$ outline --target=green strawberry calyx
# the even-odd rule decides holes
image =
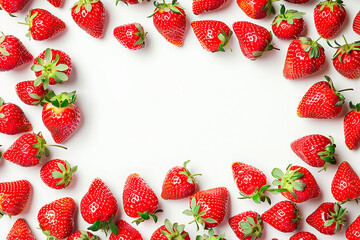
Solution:
[[[285,6],[281,4],[280,13],[273,22],[272,25],[275,25],[275,23],[278,28],[282,21],[287,21],[288,24],[293,25],[294,23],[294,19],[301,19],[303,15],[307,14],[304,12],[299,12],[296,10],[291,9],[286,11],[285,10]]]
[[[266,16],[270,16],[271,14],[275,14],[276,12],[275,13],[275,9],[272,4],[274,2],[280,1],[278,0],[268,0],[266,4],[261,8],[261,11],[266,11]]]
[[[61,179],[57,182],[56,186],[58,186],[64,184],[66,188],[73,179],[72,178],[72,174],[76,172],[77,170],[77,166],[76,166],[72,168],[70,164],[66,161],[65,162],[65,166],[64,164],[59,162],[57,165],[60,170],[61,171],[55,171],[51,173],[52,177],[57,179]]]
[[[360,103],[354,104],[350,101],[349,104],[350,109],[353,111],[360,112]]]
[[[327,42],[327,44],[331,47],[337,49],[337,50],[332,59],[333,60],[337,58],[339,58],[339,62],[342,63],[343,63],[343,58],[344,54],[349,54],[353,51],[360,51],[360,41],[357,41],[351,44],[348,43],[344,35],[342,35],[345,42],[345,44],[344,45],[340,45],[335,39],[334,42],[337,46],[332,46],[328,39]]]
[[[185,225],[182,224],[180,225],[177,223],[172,224],[167,218],[164,223],[164,225],[167,231],[161,230],[161,233],[165,236],[170,240],[185,240],[185,237],[189,234],[187,233],[183,233],[185,228]]]
[[[1,47],[0,48],[0,54],[4,55],[5,56],[10,56],[10,54],[5,48]],[[5,36],[3,32],[1,32],[2,36],[0,38],[0,46],[1,46],[5,39]]]
[[[158,221],[158,218],[156,214],[164,211],[162,209],[158,209],[153,213],[149,213],[149,211],[147,210],[143,212],[140,212],[138,211],[139,218],[135,219],[132,223],[136,223],[138,225],[143,222],[150,219],[151,217],[155,223]]]
[[[81,230],[80,231],[81,234],[79,238],[76,239],[79,240],[100,240],[100,238],[98,236],[94,235],[91,237],[89,235],[87,231]]]
[[[327,217],[328,220],[325,221],[324,226],[328,227],[334,224],[335,222],[336,226],[335,224],[334,234],[335,234],[340,230],[341,226],[343,226],[347,220],[348,219],[344,216],[348,213],[345,208],[341,208],[339,204],[337,203],[335,203],[334,208],[334,212],[330,211],[328,212]]]
[[[240,227],[242,228],[243,238],[250,237],[253,239],[261,238],[263,228],[261,224],[262,221],[260,216],[258,215],[255,224],[255,219],[251,217],[247,216],[247,217],[246,221],[243,221],[239,223]]]
[[[302,46],[303,50],[309,54],[309,58],[319,58],[321,54],[320,48],[322,48],[322,46],[317,42],[322,38],[320,37],[315,41],[308,37],[301,37],[300,36],[299,41]]]
[[[40,224],[39,228],[43,233],[46,237],[46,240],[62,240],[58,238],[56,237],[51,235],[51,231],[49,230],[44,230],[41,226]]]
[[[221,42],[220,41],[218,49],[214,52],[219,51],[225,52],[224,48],[222,47],[227,46],[230,50],[231,52],[232,50],[228,44],[229,41],[233,33],[230,29],[229,35],[228,33],[227,35],[226,32],[221,28],[220,27],[221,32],[218,34],[218,38]]]
[[[29,28],[28,33],[27,31],[26,38],[27,36],[30,40],[31,38],[31,30],[33,25],[33,21],[38,14],[38,12],[33,13],[33,9],[31,9],[30,11],[29,9],[29,13],[25,18],[25,23],[21,22],[17,22],[20,24],[27,25]]]
[[[201,229],[199,227],[199,223],[205,230],[206,228],[206,223],[216,223],[218,222],[214,219],[209,217],[207,218],[203,218],[203,216],[205,216],[207,212],[205,211],[200,212],[201,204],[197,204],[195,197],[193,197],[190,204],[190,210],[188,209],[183,212],[185,215],[194,217],[194,220],[188,223],[191,224],[194,222],[196,223],[197,229],[197,230]]]
[[[184,9],[184,8],[180,6],[180,4],[176,1],[178,0],[174,0],[170,3],[166,3],[165,0],[163,0],[163,3],[160,3],[156,1],[154,1],[154,4],[156,8],[155,11],[148,17],[151,17],[156,13],[161,10],[166,12],[170,12],[171,11],[175,13],[177,13],[183,15],[183,13],[178,9]]]
[[[330,87],[338,97],[339,99],[339,101],[334,105],[338,107],[343,105],[345,102],[345,97],[340,93],[344,91],[354,90],[351,88],[339,90],[337,90],[335,89],[332,79],[328,76],[326,75],[324,76],[327,82],[329,83]]]
[[[251,199],[256,203],[261,204],[259,203],[267,201],[271,206],[271,199],[265,194],[268,190],[271,191],[273,190],[269,189],[272,186],[268,185],[264,185],[260,187],[260,190],[259,187],[256,187],[252,195],[248,195],[240,191],[240,195],[243,196],[238,198],[241,199]]]
[[[47,103],[49,103],[58,108],[65,108],[76,101],[77,96],[75,91],[69,93],[65,92],[62,93],[57,95],[53,92],[55,91],[49,91],[45,96],[41,104],[43,106]]]
[[[187,164],[191,161],[189,160],[185,162],[184,161],[183,168],[184,166],[184,171],[179,171],[179,174],[184,175],[188,177],[187,180],[188,183],[193,184],[198,184],[198,180],[197,182],[194,177],[196,176],[200,176],[203,174],[191,174],[187,167]]]
[[[72,10],[73,8],[75,13],[79,13],[81,9],[82,6],[84,6],[84,7],[87,12],[91,12],[92,10],[92,4],[95,3],[99,2],[101,0],[80,0],[74,4],[72,8]]]
[[[55,147],[59,147],[64,149],[68,149],[66,147],[59,145],[47,144],[45,139],[42,136],[41,132],[37,133],[39,134],[34,134],[35,138],[37,141],[36,143],[32,145],[32,147],[38,149],[36,153],[36,157],[37,157],[39,161],[39,163],[41,159],[44,154],[47,158],[48,157],[50,156],[50,152],[48,148],[46,148],[50,146]]]
[[[225,233],[221,234],[222,235],[215,236],[215,233],[213,229],[211,228],[210,230],[209,228],[208,235],[204,234],[203,236],[200,235],[196,236],[196,240],[221,240],[225,239]]]
[[[5,103],[5,102],[0,96],[0,107],[4,105]],[[0,112],[0,119],[5,118],[5,114],[4,114]]]
[[[324,151],[318,152],[318,156],[321,157],[319,158],[326,162],[324,166],[323,165],[323,170],[326,171],[329,164],[336,164],[337,161],[336,161],[335,157],[338,156],[335,152],[336,144],[334,144],[334,138],[331,136],[329,136],[329,138],[331,142],[330,144],[326,146]]]
[[[114,234],[117,235],[119,232],[119,230],[115,223],[113,221],[114,215],[112,215],[112,217],[107,221],[103,221],[97,220],[89,227],[87,229],[95,232],[101,229],[101,230],[105,233],[106,237],[109,230]]]
[[[267,44],[267,45],[263,51],[256,51],[252,52],[253,56],[255,56],[255,58],[250,59],[253,60],[253,61],[258,59],[266,52],[270,51],[274,49],[277,50],[281,50],[275,47],[271,43],[273,39],[273,35],[271,31],[270,32],[270,41],[266,40]]]
[[[324,10],[327,7],[329,7],[332,13],[333,11],[334,13],[334,7],[337,6],[338,6],[341,11],[345,11],[343,5],[344,7],[342,0],[328,0],[321,2],[316,6],[319,7],[320,7],[320,11]]]
[[[139,31],[137,32],[132,33],[140,38],[134,43],[134,46],[138,45],[142,45],[142,47],[145,47],[145,41],[147,33],[144,33],[144,31],[140,24],[138,23],[136,23],[134,24],[136,28]]]

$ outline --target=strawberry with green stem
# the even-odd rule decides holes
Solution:
[[[285,6],[281,5],[280,11],[280,15],[276,16],[272,23],[272,28],[274,35],[278,37],[280,39],[286,40],[295,39],[299,37],[304,31],[305,26],[303,18],[304,12],[299,12],[296,10],[291,9],[286,11],[285,10]]]
[[[77,170],[77,166],[73,167],[66,161],[58,159],[53,159],[45,164],[41,169],[40,172],[40,176],[44,183],[50,187],[56,189],[61,189],[65,188],[70,184],[73,179],[73,175]]]
[[[275,14],[275,10],[273,6],[272,7],[272,3],[277,1],[279,0],[237,0],[237,3],[239,7],[243,10],[245,14],[251,18],[256,19],[261,19],[271,15],[271,14]]]
[[[91,233],[83,230],[79,230],[75,232],[68,237],[67,240],[99,240],[101,239],[97,236],[92,234],[93,233]]]
[[[225,237],[225,233],[224,233],[220,235],[215,235],[215,233],[214,229],[210,228],[212,229],[209,229],[208,234],[203,234],[202,236],[200,235],[196,236],[196,240],[226,240]]]
[[[113,32],[114,37],[119,41],[122,45],[131,50],[137,50],[142,48],[145,47],[145,41],[147,33],[145,33],[143,27],[138,23],[132,23],[130,24],[122,25],[115,28]]]
[[[236,235],[239,239],[250,240],[255,240],[259,238],[261,238],[262,234],[263,227],[263,223],[259,214],[253,211],[248,211],[241,213],[230,218],[228,222],[230,226]]]
[[[165,219],[164,225],[159,227],[152,235],[150,239],[151,240],[190,240],[189,234],[184,230],[186,226],[182,224],[180,225],[177,223],[172,224],[168,219]]]
[[[40,85],[35,87],[34,85],[34,81],[23,81],[18,83],[17,83],[15,87],[15,90],[21,101],[28,105],[39,105],[42,100],[48,92],[48,91],[44,89],[43,85],[41,83]]]

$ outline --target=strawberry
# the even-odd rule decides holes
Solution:
[[[3,215],[14,216],[19,215],[25,208],[28,202],[30,194],[32,190],[32,187],[29,181],[25,180],[17,180],[19,181],[8,182],[4,182],[0,183],[0,219]]]
[[[103,4],[100,0],[80,0],[72,7],[71,14],[73,19],[78,26],[89,34],[95,38],[102,38],[104,34],[105,29],[106,11]]]
[[[354,32],[360,35],[360,11],[359,11],[354,19],[352,27],[353,27]]]
[[[173,200],[185,198],[190,196],[194,194],[196,190],[198,182],[196,181],[194,177],[202,174],[191,174],[187,168],[187,163],[188,165],[189,161],[184,162],[183,166],[177,166],[170,169],[167,173],[163,182],[161,197],[166,200]]]
[[[57,8],[61,8],[64,4],[65,0],[48,0],[49,3],[53,5],[53,6]]]
[[[242,213],[241,213],[230,218],[228,222],[235,234],[239,239],[248,240],[255,240],[262,237],[263,224],[261,218],[261,216],[257,213],[253,211],[247,211]]]
[[[37,218],[40,226],[40,228],[47,237],[47,239],[64,239],[70,236],[74,229],[74,217],[76,209],[76,204],[74,200],[70,197],[66,197],[54,201],[50,203],[45,205],[39,210]]]
[[[338,155],[335,152],[336,144],[335,146],[333,137],[329,136],[329,138],[319,134],[311,134],[313,135],[308,135],[300,138],[296,140],[291,143],[291,148],[297,156],[303,160],[304,162],[313,167],[322,167],[326,171],[329,164],[336,164],[336,159],[334,158]]]
[[[24,219],[20,218],[18,219],[17,219],[7,236],[6,240],[36,240],[36,239],[31,230]]]
[[[334,37],[339,31],[345,20],[346,16],[346,11],[343,5],[343,0],[326,0],[319,3],[314,10],[314,21],[316,29],[318,33],[322,38],[329,39]]]
[[[146,220],[150,220],[150,216],[156,224],[158,217],[155,215],[159,212],[162,212],[162,210],[158,208],[158,199],[155,193],[140,175],[135,173],[134,174],[130,174],[126,180],[125,185],[123,191],[123,199],[124,211],[129,217],[138,218],[134,221],[137,225]]]
[[[188,233],[184,231],[185,225],[180,225],[177,223],[172,224],[167,218],[164,223],[164,225],[160,226],[152,235],[150,239],[151,240],[170,240],[174,239],[190,240],[189,234]]]
[[[349,103],[351,111],[347,113],[344,119],[344,127],[345,143],[347,147],[351,150],[353,150],[357,148],[359,144],[360,140],[360,123],[359,125],[360,119],[360,105],[359,103],[355,105],[351,102]]]
[[[81,201],[80,208],[81,214],[84,220],[90,224],[93,224],[87,229],[93,231],[97,231],[101,229],[107,234],[109,230],[116,235],[119,231],[116,225],[112,221],[115,217],[118,211],[118,205],[117,201],[114,196],[110,190],[101,179],[95,178],[92,182],[87,192],[84,196]]]
[[[219,8],[224,5],[227,1],[228,0],[193,0],[192,6],[192,10],[195,15],[198,15],[202,13],[213,11]]]
[[[43,122],[46,127],[51,133],[53,138],[56,143],[61,143],[67,140],[74,132],[78,126],[80,122],[81,115],[79,110],[74,103],[76,100],[76,92],[66,93],[65,92],[57,95],[52,91],[45,96],[44,102],[45,101],[42,112],[42,118]]]
[[[306,218],[306,222],[317,230],[321,233],[327,235],[333,235],[340,231],[342,227],[347,220],[345,216],[347,212],[337,203],[325,202],[320,205],[315,211]]]
[[[23,81],[18,83],[17,83],[15,87],[16,92],[19,97],[21,101],[28,105],[37,105],[40,103],[47,93],[47,90],[44,90],[43,84],[39,84],[41,85],[35,87],[34,85],[34,81]]]
[[[133,24],[128,24],[119,26],[114,29],[113,34],[115,37],[122,45],[131,50],[137,50],[143,48],[145,45],[146,33],[144,33],[144,30],[142,26],[138,23],[131,23]]]
[[[299,210],[296,204],[290,201],[285,200],[278,203],[273,206],[262,214],[261,217],[262,221],[263,221],[269,224],[276,229],[282,232],[286,233],[295,231],[298,227],[301,221],[302,217],[299,216]]]
[[[211,189],[200,191],[191,196],[189,202],[190,210],[185,210],[183,213],[188,216],[193,216],[194,220],[190,223],[195,222],[197,226],[197,229],[199,229],[199,223],[205,229],[213,228],[219,225],[224,219],[229,203],[229,193],[226,187],[218,187]]]
[[[98,236],[94,235],[91,233],[86,231],[80,230],[79,230],[75,232],[68,237],[67,240],[100,240],[100,238]]]
[[[186,15],[184,10],[177,1],[178,0],[174,0],[170,3],[160,3],[153,1],[156,8],[154,12],[151,16],[153,17],[153,23],[155,27],[162,36],[169,42],[177,46],[182,46],[184,41],[184,35],[186,27]]]
[[[14,36],[10,35],[6,35],[2,34],[0,38],[0,72],[13,70],[14,69],[18,67],[31,61],[33,58],[32,54],[28,51],[19,39]]]
[[[244,56],[252,60],[255,60],[259,58],[266,52],[275,48],[271,43],[272,39],[272,34],[268,30],[261,26],[250,22],[244,21],[238,21],[233,24],[233,28],[236,35],[238,39],[241,50]]]
[[[30,0],[0,0],[0,9],[4,10],[12,16],[12,13],[15,13],[21,11]]]
[[[33,129],[31,124],[20,107],[12,103],[5,103],[5,102],[1,97],[0,100],[0,132],[5,134],[12,135],[18,134],[20,133],[32,131],[32,129]]]
[[[66,25],[63,21],[46,10],[37,8],[29,11],[28,15],[25,19],[25,23],[20,23],[29,26],[29,31],[26,36],[35,40],[40,41],[49,39],[62,32],[66,29]]]
[[[5,150],[4,156],[5,160],[7,160],[23,167],[28,167],[35,166],[40,163],[40,160],[44,154],[47,158],[50,154],[50,150],[46,147],[51,146],[60,147],[66,149],[68,148],[58,145],[51,145],[47,144],[41,133],[36,134],[34,133],[27,133],[18,138],[10,147],[6,152]]]
[[[312,39],[307,37],[300,37],[300,38],[293,40],[289,46],[286,57],[283,72],[284,77],[288,79],[298,79],[303,78],[312,74],[319,71],[323,67],[325,63],[325,53],[323,47],[316,41],[320,40],[312,41]]]
[[[284,1],[296,4],[303,4],[308,2],[311,0],[284,0]]]
[[[285,12],[285,6],[281,4],[280,14],[276,16],[272,23],[272,29],[274,34],[280,39],[285,40],[289,40],[296,39],[300,36],[301,36],[304,31],[305,26],[304,21],[302,16],[306,14],[303,12],[299,12],[296,10],[290,9]]]
[[[58,83],[62,84],[63,83],[68,80],[68,77],[71,73],[72,69],[72,65],[70,57],[63,51],[48,48],[43,52],[34,60],[34,64],[32,65],[31,70],[35,72],[36,78],[34,82],[34,86],[39,86],[42,82],[44,89],[47,89],[49,85],[54,85]]]
[[[256,19],[261,19],[272,14],[275,14],[275,10],[273,6],[272,7],[272,3],[277,1],[279,0],[237,0],[237,3],[239,7],[243,10],[245,14],[251,18]]]
[[[206,50],[212,52],[222,51],[223,52],[225,51],[223,47],[226,45],[231,51],[231,49],[228,44],[228,43],[232,35],[232,32],[228,26],[224,23],[220,21],[210,20],[203,20],[199,21],[193,21],[191,24],[192,28],[202,47]]]
[[[265,193],[271,185],[267,185],[267,177],[263,172],[256,168],[250,165],[244,163],[238,162],[233,162],[232,167],[233,177],[242,197],[241,199],[249,198],[253,199],[254,202],[259,203],[266,201],[271,204],[270,199]]]
[[[63,160],[57,159],[53,159],[45,164],[41,169],[40,172],[40,176],[44,183],[50,187],[56,189],[61,189],[65,188],[69,185],[72,180],[72,176],[77,170],[77,166],[76,166],[72,168],[68,162]]]
[[[118,227],[119,231],[117,235],[116,235],[113,233],[110,235],[109,240],[124,240],[122,239],[131,240],[143,240],[143,239],[139,231],[132,227],[130,224],[123,220],[119,220],[117,224],[115,225]]]
[[[350,240],[358,240],[360,235],[360,216],[358,216],[354,222],[350,224],[350,225],[347,229],[345,234],[347,239]]]
[[[317,240],[317,237],[313,234],[309,232],[300,232],[298,233],[297,233],[291,237],[290,238],[289,240]]]
[[[224,233],[220,235],[215,235],[215,233],[213,229],[209,229],[208,234],[209,235],[205,234],[202,236],[198,235],[196,238],[196,240],[227,240],[223,237],[225,237],[225,233]]]
[[[117,6],[120,1],[126,4],[126,5],[131,4],[131,5],[141,3],[144,1],[142,0],[116,0],[116,4]]]

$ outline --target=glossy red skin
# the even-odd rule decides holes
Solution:
[[[342,202],[349,200],[353,200],[357,198],[360,194],[360,179],[359,177],[348,162],[347,161],[343,161],[339,166],[337,171],[332,181],[331,187],[331,191],[333,196],[337,201]]]
[[[299,18],[301,19],[293,19],[293,24],[289,24],[286,20],[281,21],[280,25],[274,24],[272,26],[272,30],[275,36],[283,40],[290,40],[295,39],[303,35],[304,30],[305,28],[305,24],[303,18]],[[273,22],[274,22],[276,18],[275,18]]]
[[[53,5],[53,6],[57,8],[61,8],[64,4],[65,0],[48,0],[49,3]]]
[[[20,218],[15,221],[15,222],[7,236],[6,240],[36,240],[36,239],[31,230],[24,219]]]
[[[334,11],[332,12],[330,8],[331,7],[326,7],[322,10],[320,10],[321,6],[317,6],[314,10],[314,21],[316,29],[319,35],[324,38],[327,39],[334,38],[340,30],[345,20],[346,15],[346,11],[345,8],[335,5],[334,7]]]
[[[232,229],[237,237],[240,239],[245,240],[253,240],[258,239],[257,237],[253,238],[251,237],[253,236],[248,236],[244,238],[243,229],[240,225],[241,222],[247,221],[247,217],[253,218],[255,222],[255,224],[258,224],[257,219],[260,215],[257,213],[253,211],[248,211],[241,213],[230,218],[228,221],[229,224]],[[260,223],[261,227],[263,225],[262,222]]]
[[[10,14],[15,13],[21,11],[30,0],[0,0],[0,5],[2,9],[6,11],[6,12]]]
[[[24,210],[27,205],[31,191],[32,191],[32,187],[29,181],[25,180],[17,180],[19,181],[8,182],[4,182],[0,183],[0,212],[8,214],[11,216],[15,216],[20,214]]]
[[[1,53],[0,54],[0,72],[9,71],[14,69],[18,67],[31,61],[33,58],[32,54],[28,51],[20,40],[14,36],[10,35],[6,35],[5,40],[1,43],[0,44],[0,48],[2,48],[8,52],[10,56],[6,56]]]
[[[33,105],[33,103],[39,101],[39,99],[35,99],[30,96],[30,94],[35,94],[39,96],[41,98],[45,96],[48,91],[44,89],[42,84],[36,87],[34,85],[34,81],[23,81],[18,83],[17,83],[15,87],[15,90],[21,101],[28,105]]]
[[[12,135],[18,134],[20,133],[32,131],[33,129],[31,124],[20,107],[12,103],[4,103],[0,108],[0,113],[6,115],[2,118],[0,118],[0,132],[5,134]]]
[[[132,240],[143,240],[143,239],[139,231],[130,225],[130,224],[123,220],[119,220],[116,225],[118,227],[119,231],[120,232],[116,235],[112,233],[111,234],[109,238],[109,240]]]
[[[360,10],[355,17],[353,23],[352,28],[353,26],[353,31],[358,34],[360,35]]]
[[[31,24],[30,31],[30,32],[32,39],[39,41],[46,40],[55,36],[62,32],[66,29],[66,25],[63,21],[46,10],[36,8],[38,9],[32,9],[30,12],[31,16],[35,15],[33,14],[38,14],[37,15],[33,20]]]
[[[82,231],[77,231],[75,232],[68,237],[67,240],[75,240],[79,239],[84,240],[92,240],[92,239],[94,235],[92,233],[88,232],[87,231],[88,237],[91,239],[85,239],[81,238],[82,233],[80,232]]]
[[[360,75],[360,51],[358,50],[353,50],[348,53],[344,52],[342,55],[341,53],[334,59],[333,60],[333,65],[338,72],[343,76],[349,79],[354,79],[359,77]],[[337,53],[343,50],[339,49],[338,48]],[[339,60],[342,59],[342,62]]]
[[[291,239],[288,240],[317,240],[317,237],[313,234],[309,232],[300,232],[296,234],[289,238]]]
[[[344,119],[344,127],[345,143],[347,147],[351,150],[353,150],[357,148],[359,144],[360,140],[360,112],[353,110],[346,114],[346,115]]]
[[[347,229],[345,235],[348,240],[358,240],[360,236],[360,216],[358,216],[354,222],[350,224],[350,225]]]
[[[311,0],[283,0],[290,3],[299,4],[303,4],[308,2]]]
[[[238,188],[241,192],[247,195],[251,196],[253,195],[256,187],[259,191],[262,186],[267,185],[267,178],[265,174],[263,172],[256,168],[250,165],[244,163],[238,162],[234,162],[232,165],[232,169],[233,177]]]
[[[202,13],[213,11],[219,8],[227,2],[227,0],[193,0],[192,6],[192,10],[195,15],[198,15]]]
[[[152,234],[152,235],[150,239],[151,240],[169,240],[169,238],[164,235],[161,231],[166,231],[164,232],[170,233],[166,228],[164,225],[160,227]],[[184,239],[185,240],[190,240],[189,234],[187,234]],[[180,234],[184,234],[188,232],[184,231]]]
[[[143,44],[134,44],[141,38],[133,33],[136,33],[140,31],[136,28],[135,23],[131,23],[133,24],[128,24],[116,27],[113,32],[114,37],[119,41],[122,45],[131,50],[137,50],[142,48],[143,46]]]
[[[42,180],[45,184],[51,188],[56,189],[61,189],[65,188],[65,184],[57,185],[58,182],[62,180],[63,179],[54,178],[52,175],[52,173],[57,171],[61,173],[63,173],[63,172],[58,166],[58,164],[62,164],[65,168],[67,171],[66,162],[63,160],[58,159],[54,159],[50,161],[49,161],[41,168],[40,172],[40,176]]]
[[[269,1],[270,0],[237,0],[237,2],[238,6],[242,9],[247,16],[254,19],[261,19],[266,17],[266,10],[262,10],[264,7]]]
[[[126,3],[134,5],[132,4],[138,4],[139,2],[139,0],[124,0]]]

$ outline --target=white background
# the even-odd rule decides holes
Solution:
[[[336,88],[340,89],[352,87],[356,91],[344,93],[345,97],[355,103],[360,102],[359,89],[359,80],[347,80],[336,72],[330,60],[335,51],[328,46],[324,40],[319,40],[326,50],[327,63],[321,72],[302,80],[287,80],[281,75],[289,41],[284,41],[274,38],[274,45],[282,50],[266,53],[263,58],[253,62],[242,56],[235,34],[229,44],[233,50],[222,53],[210,53],[202,49],[190,26],[191,21],[203,19],[221,20],[230,26],[236,21],[245,20],[259,24],[270,30],[272,18],[260,20],[253,20],[246,16],[234,1],[230,0],[226,6],[215,12],[196,16],[191,12],[191,0],[180,1],[186,11],[188,20],[185,41],[182,47],[171,45],[159,34],[148,17],[155,7],[150,3],[127,6],[121,3],[116,7],[114,1],[108,0],[103,2],[109,14],[104,39],[94,39],[79,28],[71,18],[70,9],[75,1],[66,1],[64,8],[56,9],[46,1],[34,0],[15,18],[11,18],[4,12],[0,12],[0,29],[6,34],[12,34],[18,37],[35,57],[48,47],[62,50],[69,54],[73,62],[73,71],[67,83],[50,87],[57,92],[78,90],[77,104],[82,114],[81,124],[76,133],[64,144],[69,150],[51,149],[51,159],[57,158],[64,159],[79,167],[73,183],[65,190],[50,189],[39,178],[40,165],[32,168],[23,168],[3,160],[0,164],[0,182],[11,181],[26,178],[33,184],[33,192],[29,204],[22,214],[11,219],[5,217],[0,220],[0,239],[4,239],[17,217],[25,218],[38,239],[46,239],[38,228],[37,213],[42,206],[54,200],[67,196],[74,198],[78,205],[93,179],[98,176],[107,184],[118,200],[120,213],[117,217],[132,222],[124,213],[122,206],[122,191],[126,176],[137,171],[158,194],[163,213],[159,215],[159,223],[147,222],[137,227],[145,240],[168,218],[173,222],[188,223],[191,219],[181,213],[188,207],[188,200],[166,201],[160,198],[162,182],[166,173],[170,168],[190,159],[189,169],[194,173],[202,173],[199,186],[201,190],[221,186],[226,186],[230,190],[231,201],[227,217],[249,210],[254,210],[261,214],[270,207],[266,204],[257,205],[247,200],[238,200],[238,191],[232,177],[231,164],[236,161],[242,161],[260,168],[268,177],[269,184],[273,179],[270,173],[274,167],[285,169],[290,163],[308,167],[318,181],[322,191],[320,197],[298,205],[304,219],[323,201],[334,201],[330,191],[330,183],[337,167],[332,165],[327,172],[318,173],[319,169],[309,167],[292,152],[289,146],[292,141],[307,134],[318,133],[335,137],[339,162],[346,160],[360,174],[359,150],[351,151],[345,147],[342,120],[348,110],[347,103],[339,117],[332,120],[301,119],[296,114],[297,105],[308,88],[327,74],[332,77]],[[33,125],[35,132],[41,131],[49,143],[53,142],[41,119],[41,107],[27,106],[19,100],[14,89],[16,83],[35,78],[29,64],[14,71],[0,73],[0,94],[6,101],[16,103],[22,108]],[[53,39],[41,42],[27,40],[25,36],[28,27],[16,23],[24,20],[28,10],[37,7],[44,8],[64,20],[67,25],[66,31]],[[116,26],[139,21],[148,33],[146,48],[135,52],[130,51],[119,44],[111,33]],[[313,24],[313,10],[318,1],[313,0],[304,5],[289,4],[284,1],[273,3],[278,13],[281,3],[307,13],[304,17],[308,28],[307,35],[315,39],[319,38]],[[360,39],[352,30],[352,21],[360,7],[360,2],[347,0],[345,4],[348,15],[342,31],[350,42]],[[293,234],[283,234],[265,224],[263,239],[287,239]],[[321,235],[303,221],[299,228],[316,234],[319,239],[344,239],[345,227],[335,238]],[[0,135],[1,151],[5,151],[20,135],[12,136]],[[225,220],[215,231],[219,233],[226,231],[226,239],[237,239]],[[359,207],[354,203],[347,203],[350,223],[360,214]],[[76,229],[84,229],[89,226],[76,211]],[[196,235],[195,226],[186,226],[193,240]],[[284,199],[282,195],[272,196],[273,204]],[[99,233],[100,238],[105,239],[105,235]],[[339,34],[338,41],[344,43]]]

